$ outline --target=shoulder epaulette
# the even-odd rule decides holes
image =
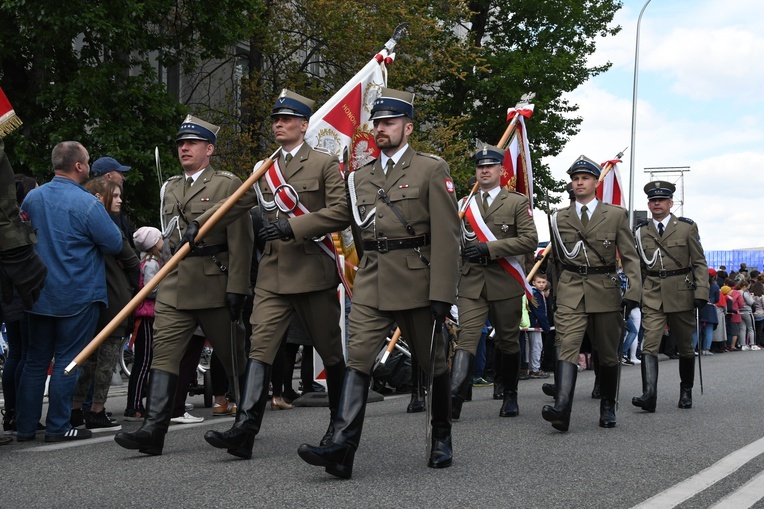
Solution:
[[[691,225],[694,224],[694,221],[689,218],[683,217],[678,217],[678,220],[686,223]]]
[[[320,146],[315,146],[317,147],[312,147],[313,150],[323,154],[331,156],[334,155],[329,150],[324,147]]]
[[[417,151],[416,153],[419,155],[433,159],[440,161],[442,158],[434,154]]]
[[[214,174],[219,176],[223,176],[229,178],[238,178],[233,173],[226,171],[220,170],[216,170]]]
[[[516,194],[522,197],[527,198],[527,196],[526,195],[515,190],[513,191],[508,191],[511,193]]]
[[[637,231],[636,230],[649,224],[650,220],[643,220],[635,225],[633,229],[633,231]]]
[[[373,165],[377,158],[371,158],[371,159],[361,166],[361,168],[371,165]]]
[[[177,180],[183,178],[183,175],[173,175],[167,179],[167,182],[169,182],[173,180]]]

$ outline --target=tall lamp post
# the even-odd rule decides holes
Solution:
[[[634,221],[634,209],[635,167],[634,169],[635,159],[636,111],[637,107],[638,73],[639,52],[640,32],[640,27],[643,14],[651,0],[647,0],[641,10],[638,18],[636,34],[636,42],[634,66],[633,92],[632,107],[631,137],[630,152],[630,171],[629,206],[629,224],[633,229]]]

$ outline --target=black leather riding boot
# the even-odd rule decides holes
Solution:
[[[494,363],[494,368],[495,374],[494,381],[493,400],[503,400],[504,394],[504,385],[502,371],[503,371],[502,364],[502,355],[501,351],[497,348],[495,348]]]
[[[635,397],[631,400],[633,405],[649,412],[655,412],[657,401],[658,360],[657,356],[647,355],[643,355],[642,358],[641,368],[643,393],[640,397]]]
[[[407,413],[417,413],[425,411],[426,407],[425,397],[427,381],[426,376],[419,367],[418,363],[414,357],[411,358],[412,380],[411,399],[407,409]]]
[[[451,416],[453,420],[459,420],[463,402],[467,399],[467,393],[472,383],[472,371],[474,355],[464,350],[457,349],[453,357],[450,379],[451,409]]]
[[[449,467],[452,463],[452,440],[451,436],[452,414],[452,395],[451,391],[452,384],[448,370],[442,374],[434,377],[432,387],[432,435],[431,452],[427,467],[436,468],[442,468]]]
[[[513,354],[502,354],[502,374],[504,381],[504,396],[502,405],[500,409],[500,417],[513,417],[519,415],[519,409],[517,401],[517,390],[519,377],[520,361],[520,353]]]
[[[599,426],[605,428],[612,428],[616,426],[616,420],[615,407],[617,391],[619,365],[607,366],[599,365],[601,385],[600,386],[601,391],[600,412]]]
[[[178,381],[178,375],[173,374],[155,369],[151,369],[150,374],[149,386],[146,401],[146,416],[140,429],[135,432],[119,432],[114,438],[119,445],[127,449],[137,450],[142,453],[152,455],[161,455],[165,436],[168,430],[174,404],[174,399]]]
[[[600,373],[600,366],[598,352],[593,349],[591,356],[591,360],[593,369],[595,374],[595,378],[593,387],[591,395],[592,399],[601,399]]]
[[[354,459],[354,455],[360,442],[370,381],[370,376],[348,367],[345,374],[335,422],[335,430],[331,440],[326,446],[312,446],[308,444],[299,445],[298,452],[299,456],[306,462],[312,465],[325,467],[325,472],[338,477],[347,479],[351,478]]]
[[[203,437],[211,445],[217,448],[226,449],[228,453],[234,456],[246,459],[251,459],[255,436],[259,431],[268,397],[268,391],[270,380],[271,366],[255,359],[249,359],[244,377],[244,382],[240,397],[241,401],[238,407],[235,421],[231,429],[224,432],[208,430]]]
[[[325,445],[330,442],[334,431],[334,424],[344,377],[346,368],[344,360],[336,364],[325,368],[326,372],[327,390],[329,402],[330,416],[330,421],[327,429],[319,445]]]
[[[678,408],[685,409],[690,409],[692,406],[692,390],[694,383],[695,361],[695,357],[680,357],[679,361],[680,383],[680,399],[678,404]]]
[[[545,405],[542,410],[542,417],[551,423],[554,428],[560,431],[568,431],[573,400],[578,371],[578,365],[566,361],[558,360],[556,368],[557,375],[556,378],[556,393],[554,406],[550,405]]]
[[[557,371],[556,368],[553,375],[554,379],[554,383],[546,383],[542,384],[542,390],[545,395],[555,398],[556,394]],[[555,366],[559,358],[560,350],[560,346],[556,346],[554,350],[555,350]]]

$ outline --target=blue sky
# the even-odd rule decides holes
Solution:
[[[684,205],[679,211],[679,197],[675,196],[675,212],[695,220],[699,225],[703,246],[708,250],[764,247],[764,181],[764,0],[652,0],[643,14],[640,35],[636,142],[627,151],[619,168],[628,197],[630,151],[635,147],[635,208],[645,210],[645,197],[642,188],[650,179],[644,167],[689,166],[690,170],[684,177]],[[568,167],[580,153],[599,161],[609,159],[631,142],[631,118],[637,17],[646,0],[625,0],[614,21],[623,28],[619,35],[599,40],[591,63],[613,62],[609,71],[592,79],[567,97],[581,107],[578,113],[584,120],[579,134],[570,140],[562,154],[547,161],[555,178],[565,178]],[[543,214],[536,214],[540,240],[548,240],[546,220]],[[677,177],[667,179],[681,184]]]

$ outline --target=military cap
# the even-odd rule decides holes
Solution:
[[[206,141],[211,144],[216,144],[216,137],[220,127],[204,121],[189,114],[180,127],[176,137],[176,142],[183,140],[199,140]]]
[[[271,117],[282,115],[302,117],[309,121],[315,106],[315,101],[300,95],[287,89],[283,89],[276,102],[271,113]]]
[[[644,186],[644,192],[647,194],[648,200],[655,199],[672,199],[676,188],[674,184],[664,181],[653,181]]]
[[[574,200],[576,199],[575,194],[573,190],[573,186],[572,182],[570,182],[566,185],[565,190],[568,194],[570,200]]]
[[[504,151],[497,146],[485,145],[476,151],[473,156],[476,161],[476,166],[502,165],[504,156]]]
[[[572,176],[577,173],[588,173],[594,176],[599,179],[601,172],[601,166],[584,155],[580,155],[567,171],[568,174]]]
[[[374,103],[371,112],[371,120],[408,116],[410,118],[414,119],[414,110],[413,106],[414,94],[408,92],[395,90],[388,88],[382,88],[379,96]]]

